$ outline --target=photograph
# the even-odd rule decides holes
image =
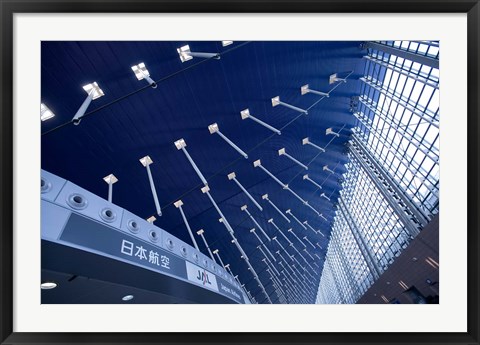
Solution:
[[[218,41],[187,40],[183,41],[119,40],[44,40],[40,42],[40,138],[41,184],[40,193],[41,279],[40,284],[41,304],[441,304],[439,281],[440,97],[440,40],[433,40],[335,41],[290,40]]]

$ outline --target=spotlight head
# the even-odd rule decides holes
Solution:
[[[136,78],[139,80],[145,79],[143,78],[146,76],[150,76],[149,72],[146,68],[145,64],[142,62],[137,65],[132,66],[131,68],[135,74]]]
[[[309,137],[305,137],[307,138],[302,139],[302,145],[305,145],[309,143]]]
[[[271,219],[268,219],[268,223],[272,223],[273,222],[273,218],[269,218]]]
[[[309,179],[308,178],[308,174],[304,174],[306,175],[303,175],[303,180]]]
[[[285,148],[281,148],[283,149],[278,150],[278,154],[279,156],[285,154],[286,152]]]
[[[280,96],[277,96],[271,99],[272,105],[274,107],[280,104]]]
[[[287,214],[291,214],[291,209],[288,209],[285,211]]]
[[[241,205],[241,210],[244,211],[247,209],[247,205],[243,205],[242,207]]]
[[[214,251],[213,249],[213,254],[218,254],[219,252],[218,248],[217,250],[216,248]]]
[[[153,163],[153,160],[147,155],[140,159],[139,160],[144,167],[145,167]]]
[[[205,186],[201,188],[202,193],[206,193],[210,191],[210,188],[207,186]]]
[[[152,223],[151,224],[155,221],[156,221],[156,217],[152,216],[146,219],[148,223]]]
[[[242,120],[243,120],[249,117],[250,115],[248,107],[247,109],[245,109],[240,112],[241,114],[241,116]]]
[[[272,240],[277,240],[277,236],[273,237],[272,236]]]
[[[253,228],[248,231],[251,233],[255,232],[255,228]]]
[[[89,95],[92,91],[93,92],[93,96],[92,99],[94,100],[100,97],[104,96],[104,93],[100,88],[96,82],[94,82],[83,86],[83,88]]]
[[[261,165],[261,160],[260,159],[255,161],[254,160],[253,165],[255,167],[257,167]]]
[[[183,204],[182,200],[179,200],[175,202],[174,205],[177,209],[178,208],[182,206]]]
[[[268,200],[268,194],[264,194],[263,196],[262,194],[262,199],[264,200]]]
[[[204,232],[204,230],[202,229],[198,230],[197,233],[198,235],[202,235]]]
[[[180,59],[182,63],[190,60],[194,58],[190,55],[191,51],[189,45],[186,45],[179,48],[177,48],[177,52],[178,52]]]
[[[55,114],[43,103],[41,103],[41,121],[45,121],[55,116]]]
[[[236,176],[235,172],[233,172],[227,175],[227,176],[229,180],[231,180],[235,178]]]
[[[309,84],[305,84],[307,85],[303,85],[301,88],[301,95],[304,95],[309,92]]]
[[[174,142],[175,145],[178,150],[179,150],[187,146],[185,140],[182,138]]]
[[[109,175],[104,177],[103,180],[108,184],[113,184],[119,181],[118,180],[115,176],[116,175],[111,174]]]
[[[208,126],[208,131],[209,129],[210,134],[213,134],[219,131],[219,128],[217,123],[214,123]]]
[[[223,47],[233,44],[233,41],[222,41],[222,45]]]

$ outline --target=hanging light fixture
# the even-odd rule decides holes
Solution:
[[[191,229],[188,221],[182,208],[183,204],[182,200],[177,200],[179,201],[174,202],[174,206],[179,209],[180,212],[184,222],[192,241],[195,248],[196,250],[200,252],[200,250],[194,237],[193,233]]]
[[[209,59],[209,58],[220,59],[220,55],[217,53],[194,52],[191,51],[189,45],[186,45],[179,48],[177,48],[177,52],[179,55],[181,62],[183,63],[190,60],[194,57],[204,58]]]
[[[310,89],[308,84],[301,86],[301,95],[304,95],[308,93],[312,93],[321,96],[323,96],[328,98],[330,96],[329,93],[322,92]]]
[[[276,96],[271,99],[272,105],[274,107],[281,105],[288,108],[301,113],[308,115],[308,111],[294,106],[287,103],[283,102],[280,100],[280,96]]]
[[[157,194],[152,176],[151,171],[149,167],[153,162],[153,160],[147,155],[139,160],[142,165],[146,168],[150,185],[157,213],[157,215],[162,216],[162,214]]]
[[[260,225],[250,213],[247,208],[247,205],[243,205],[241,208],[241,210],[245,212],[256,226],[259,228],[262,233],[268,240],[269,241],[271,241],[270,237],[268,236],[264,230]]]
[[[182,150],[197,174],[205,186],[209,185],[208,184],[207,180],[205,178],[191,157],[186,149],[186,143],[184,139],[183,138],[174,142],[175,145],[178,150]]]
[[[281,131],[277,129],[262,121],[250,114],[248,107],[247,109],[241,111],[241,116],[242,120],[249,118],[268,129],[273,132],[279,135],[281,135]]]
[[[324,153],[326,150],[323,148],[311,142],[307,136],[306,138],[302,139],[302,145],[309,145],[313,147],[314,147],[320,151]]]
[[[283,149],[278,150],[278,155],[281,156],[283,155],[288,158],[292,161],[306,170],[308,170],[308,166],[307,166],[296,159],[287,153],[285,148],[281,148]]]
[[[290,219],[284,215],[282,211],[270,200],[268,194],[265,194],[261,196],[263,200],[267,200],[270,204],[286,221],[290,223]]]
[[[118,179],[112,174],[111,174],[107,176],[102,179],[108,184],[109,188],[108,189],[108,200],[111,204],[112,203],[113,185],[114,183],[118,182]]]
[[[131,67],[131,68],[135,75],[138,80],[142,80],[145,79],[149,84],[152,88],[157,88],[157,85],[151,77],[149,72],[146,68],[145,64],[142,62],[138,64]]]
[[[208,129],[211,135],[212,134],[216,133],[233,148],[241,155],[246,159],[248,159],[248,155],[235,144],[222,133],[220,131],[217,123],[214,123],[210,125],[209,124]]]
[[[263,209],[257,202],[253,197],[243,186],[236,178],[236,176],[235,172],[233,172],[227,175],[227,176],[229,180],[233,180],[247,196],[261,212]]]
[[[73,124],[75,125],[79,125],[82,117],[83,117],[91,102],[91,101],[99,98],[105,95],[104,94],[104,93],[100,88],[96,82],[94,82],[83,86],[83,88],[87,94],[87,96],[85,100],[77,111],[72,120]]]

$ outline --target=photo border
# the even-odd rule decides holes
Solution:
[[[0,254],[0,341],[4,344],[72,343],[85,344],[121,343],[126,344],[180,343],[184,344],[213,343],[234,343],[258,344],[273,343],[298,344],[302,343],[387,344],[391,343],[475,344],[479,343],[478,329],[479,321],[479,259],[478,250],[480,246],[478,234],[479,225],[478,196],[480,191],[478,182],[480,157],[478,137],[480,133],[478,100],[479,96],[479,24],[480,6],[478,1],[432,1],[410,2],[376,1],[246,1],[158,1],[144,2],[127,0],[119,2],[111,1],[89,1],[70,3],[65,0],[47,2],[43,0],[26,2],[0,0],[2,35],[0,42],[0,102],[1,106],[0,127],[0,139],[2,144],[0,148]],[[468,91],[468,181],[468,220],[468,250],[467,255],[468,267],[467,289],[468,309],[467,333],[316,333],[312,332],[304,333],[295,332],[287,333],[13,333],[13,201],[13,182],[14,178],[13,165],[13,19],[14,13],[110,13],[186,13],[224,13],[228,12],[245,13],[328,13],[467,13],[468,71],[467,81]]]

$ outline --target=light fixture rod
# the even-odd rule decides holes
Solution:
[[[323,152],[325,152],[327,151],[323,148],[311,142],[308,142],[308,146],[309,145]]]
[[[307,176],[303,178],[306,180],[307,180],[317,187],[317,188],[322,189],[322,186],[313,180],[307,175],[304,176]]]
[[[157,213],[157,215],[162,216],[162,214],[158,198],[154,183],[150,168],[149,167],[150,164],[149,163],[145,164],[145,165],[147,172],[150,185],[154,201]]]
[[[315,245],[309,240],[307,236],[304,236],[303,239],[304,239],[315,249],[316,249]]]
[[[200,232],[197,232],[202,239],[207,249],[212,260],[212,261],[216,263],[216,261],[212,252],[203,234],[203,232],[199,233]]]
[[[283,155],[290,159],[292,161],[306,170],[308,170],[308,166],[302,163],[287,153],[285,152],[284,151]]]
[[[306,230],[307,228],[293,213],[289,210],[288,209],[286,213],[290,215],[296,222]]]
[[[306,115],[308,115],[308,111],[292,105],[281,101],[279,96],[272,98],[272,106],[282,105],[283,106],[298,112],[303,113]]]
[[[317,231],[306,221],[303,223],[305,224],[315,233],[317,233]]]
[[[307,247],[305,243],[294,233],[292,229],[287,230],[292,233],[296,238],[305,248]]]
[[[214,132],[216,133],[223,139],[233,148],[241,155],[246,159],[248,159],[248,155],[235,144],[222,133],[221,133],[219,129],[218,131]]]
[[[193,233],[191,229],[188,221],[183,210],[182,206],[180,205],[178,208],[182,216],[183,220],[191,238],[195,248],[196,248],[196,250],[200,252],[200,250],[194,237]]]
[[[221,258],[219,254],[219,250],[217,249],[212,252],[217,256],[217,257],[223,268],[225,269],[225,265]]]
[[[236,183],[247,196],[255,205],[260,211],[263,211],[263,209],[257,202],[253,197],[243,186],[236,178],[237,177],[232,177],[233,181],[236,182]]]
[[[270,237],[266,234],[264,230],[255,219],[250,213],[246,207],[242,207],[242,210],[245,211],[250,218],[254,223],[260,230],[264,236],[269,240],[267,241],[271,241]]]
[[[273,132],[279,135],[281,135],[281,131],[268,124],[253,116],[254,115],[249,115],[248,118],[249,118],[261,125]]]
[[[272,201],[268,198],[268,194],[265,198],[265,194],[263,197],[263,198],[268,201],[273,208],[289,223],[290,223],[290,219],[284,215],[284,214]]]
[[[261,165],[257,165],[266,173],[279,184],[283,187],[281,188],[286,188],[286,185],[282,182],[276,177],[268,170],[260,164]]]
[[[208,185],[208,183],[207,181],[195,163],[189,154],[185,147],[181,147],[181,149],[184,153],[187,158],[197,174],[203,183],[204,185]]]
[[[87,97],[86,98],[80,107],[77,111],[72,120],[74,125],[79,125],[82,117],[83,117],[91,102],[93,98],[95,91],[93,87],[88,93]]]
[[[192,56],[192,57],[209,58],[215,58],[220,59],[220,57],[218,53],[199,52],[189,52],[185,54]]]
[[[271,252],[255,231],[255,228],[254,228],[249,232],[253,233],[260,243],[265,249],[274,261],[277,261]]]

